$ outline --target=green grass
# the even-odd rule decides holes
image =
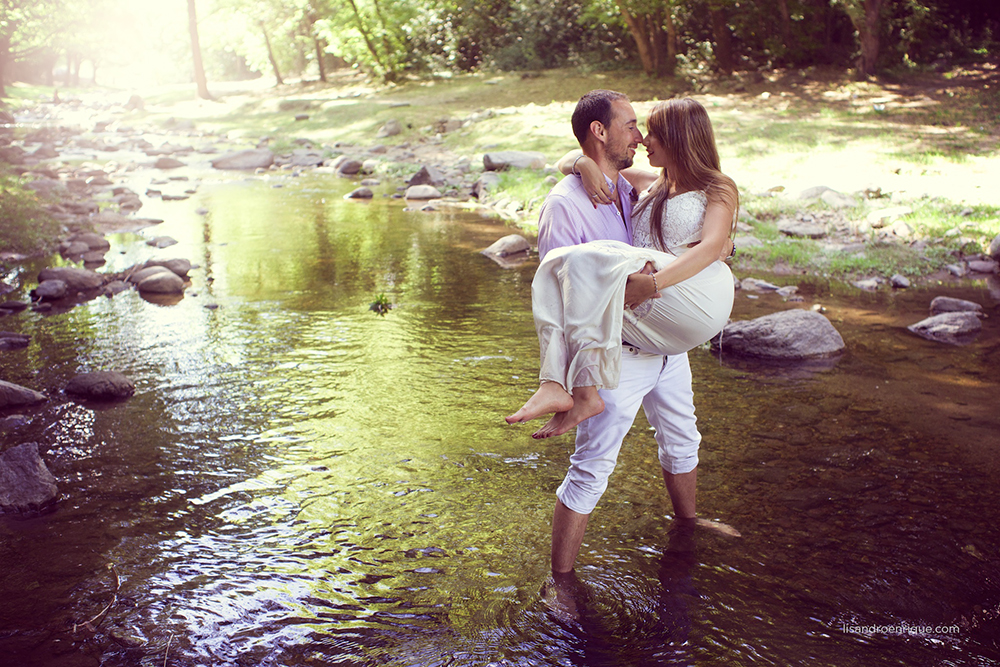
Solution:
[[[50,250],[52,242],[59,229],[58,223],[42,209],[42,203],[34,192],[23,188],[18,177],[0,172],[0,222],[0,251],[29,255],[36,254]]]

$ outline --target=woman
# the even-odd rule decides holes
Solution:
[[[718,259],[734,228],[739,200],[736,184],[721,172],[712,127],[704,107],[692,99],[658,103],[648,119],[648,135],[644,141],[651,166],[661,168],[659,175],[633,168],[621,172],[637,190],[649,190],[632,211],[634,247],[612,241],[598,241],[549,251],[536,273],[532,288],[534,316],[541,352],[540,387],[521,409],[506,418],[508,424],[527,421],[545,414],[556,413],[533,437],[542,438],[558,435],[604,409],[597,389],[617,387],[622,341],[651,354],[680,354],[709,340],[725,326],[732,308],[734,287],[731,271]],[[590,158],[574,159],[572,170],[580,172],[586,188],[600,204],[611,200],[603,173]],[[627,281],[637,282],[629,292],[639,296],[624,304]]]

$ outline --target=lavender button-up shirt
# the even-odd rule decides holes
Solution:
[[[616,188],[624,217],[613,204],[599,206],[595,209],[583,186],[580,176],[570,175],[560,181],[548,195],[540,211],[538,241],[538,252],[541,260],[551,249],[598,240],[615,240],[632,245],[632,232],[631,215],[635,194],[631,185],[620,174]],[[606,177],[609,187],[612,182]]]

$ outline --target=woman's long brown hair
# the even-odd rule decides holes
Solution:
[[[739,205],[739,193],[734,181],[721,172],[719,158],[711,122],[705,109],[699,102],[689,98],[668,100],[655,105],[647,120],[647,131],[655,136],[666,155],[666,164],[648,196],[637,205],[633,215],[637,215],[645,208],[651,206],[650,226],[653,237],[661,249],[665,249],[662,225],[663,213],[671,188],[680,193],[692,190],[704,190],[709,202],[721,202],[734,210],[732,230],[734,229]]]

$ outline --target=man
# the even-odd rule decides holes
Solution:
[[[624,342],[619,388],[599,391],[605,406],[601,413],[577,425],[576,444],[569,471],[557,491],[557,500],[553,518],[551,564],[554,576],[572,572],[585,532],[590,515],[606,488],[624,438],[642,404],[649,422],[655,429],[664,481],[677,518],[694,522],[696,514],[697,451],[701,438],[696,426],[690,368],[686,354],[665,357],[642,352]],[[626,95],[606,90],[594,90],[580,98],[572,118],[573,131],[585,155],[594,160],[603,171],[614,202],[600,205],[600,195],[589,198],[578,175],[567,175],[548,195],[540,213],[538,250],[541,257],[554,248],[603,239],[632,243],[631,211],[638,194],[619,172],[631,166],[637,146],[644,140],[634,111]]]

